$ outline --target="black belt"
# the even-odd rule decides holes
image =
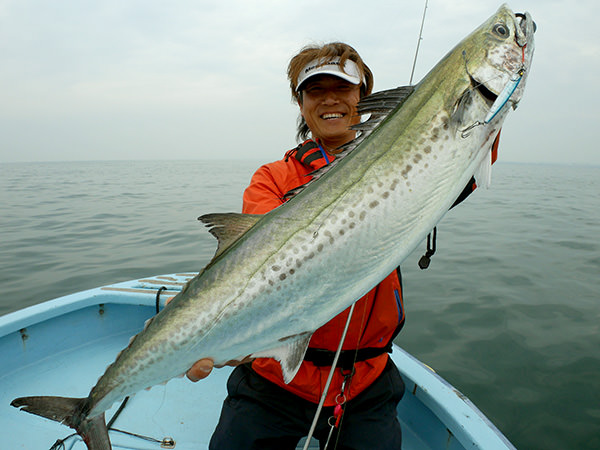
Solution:
[[[336,366],[345,370],[351,370],[353,367],[355,362],[364,361],[381,355],[385,353],[392,353],[392,345],[391,341],[387,346],[379,348],[375,347],[363,348],[356,350],[341,350]],[[316,366],[331,366],[333,362],[336,352],[328,350],[313,348],[309,347],[303,359],[312,363]]]

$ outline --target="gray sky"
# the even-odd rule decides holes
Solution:
[[[168,159],[241,159],[276,160],[295,145],[296,105],[291,103],[285,72],[290,57],[307,43],[342,40],[356,47],[375,74],[375,91],[408,84],[425,1],[282,0],[171,0],[0,0],[0,162],[24,161]],[[499,157],[503,161],[600,165],[600,155],[592,135],[600,125],[598,69],[600,62],[600,3],[596,0],[569,1],[525,0],[508,3],[516,12],[529,11],[538,25],[535,55],[525,95],[518,109],[510,114],[504,125]],[[445,53],[497,10],[501,1],[430,0],[414,80],[418,81]]]

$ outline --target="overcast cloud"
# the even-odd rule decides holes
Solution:
[[[375,74],[376,91],[408,83],[425,1],[298,0],[291,2],[276,0],[195,1],[117,0],[0,0],[0,162],[30,161],[144,159],[251,159],[267,161],[279,158],[295,144],[296,106],[291,102],[285,72],[290,57],[306,43],[342,40],[356,47]],[[516,11],[529,11],[538,25],[535,56],[525,95],[518,109],[510,114],[504,126],[500,150],[500,161],[600,165],[600,153],[591,134],[600,126],[598,68],[600,61],[600,4],[597,0],[573,1],[522,0],[508,3]],[[414,80],[418,81],[446,52],[498,9],[501,1],[430,0]]]

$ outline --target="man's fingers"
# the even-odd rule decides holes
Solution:
[[[196,382],[208,376],[212,370],[214,365],[213,361],[210,359],[203,359],[198,361],[190,368],[186,374],[187,378],[191,380],[192,382]]]

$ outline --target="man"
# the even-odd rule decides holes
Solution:
[[[322,414],[314,435],[324,445],[331,431],[337,449],[386,449],[401,448],[401,431],[396,416],[396,407],[404,392],[404,385],[397,369],[388,356],[392,341],[404,323],[404,312],[399,270],[397,270],[356,303],[340,359],[327,394]],[[243,213],[263,214],[282,204],[286,193],[308,182],[313,171],[331,162],[341,146],[354,139],[356,133],[350,127],[360,121],[355,109],[360,98],[371,93],[373,85],[373,75],[356,51],[345,43],[332,43],[321,46],[306,47],[290,60],[288,71],[292,95],[300,107],[299,136],[306,141],[286,153],[284,159],[262,166],[254,175],[244,194]],[[308,433],[349,314],[347,309],[314,333],[303,363],[294,379],[288,384],[284,383],[279,363],[273,359],[260,358],[246,364],[230,363],[237,366],[228,382],[228,396],[224,403],[219,423],[211,440],[210,449],[294,449],[300,439]],[[194,381],[205,378],[212,368],[212,360],[205,359],[196,363],[187,374]]]
[[[325,405],[314,434],[322,445],[332,436],[330,448],[345,449],[399,449],[401,445],[401,429],[396,417],[396,407],[404,392],[404,385],[396,367],[388,356],[392,342],[404,323],[404,312],[399,268],[356,303],[342,352],[326,395]],[[243,213],[265,214],[283,203],[288,192],[308,182],[312,172],[330,163],[342,145],[354,139],[355,133],[350,127],[359,122],[356,106],[361,97],[371,94],[374,76],[353,48],[344,43],[332,43],[321,46],[306,47],[290,60],[288,76],[293,97],[300,109],[298,135],[304,142],[286,153],[284,159],[263,166],[257,170],[244,194]],[[229,364],[236,366],[228,382],[228,396],[224,402],[219,423],[210,443],[210,449],[294,449],[300,438],[307,435],[327,378],[349,314],[347,309],[313,333],[304,361],[294,379],[288,384],[284,383],[279,363],[271,359],[233,361]],[[195,382],[207,376],[214,366],[211,360],[205,359],[196,363],[186,375]],[[464,189],[454,205],[463,200],[475,189],[474,178]],[[498,142],[497,137],[492,150],[492,158],[495,162]]]

